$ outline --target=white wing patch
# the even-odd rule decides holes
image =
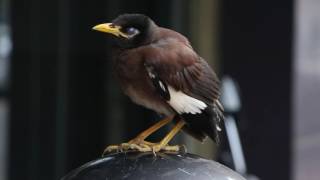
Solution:
[[[179,114],[188,113],[194,114],[201,113],[201,110],[204,110],[207,106],[205,103],[199,100],[187,95],[181,91],[176,91],[173,87],[169,86],[168,85],[168,89],[170,94],[170,100],[166,102],[168,102],[171,105],[174,110],[176,110]]]
[[[161,88],[165,93],[166,91],[166,89],[164,85],[160,80],[159,83],[159,84]]]

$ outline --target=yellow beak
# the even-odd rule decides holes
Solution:
[[[124,33],[120,31],[121,27],[122,26],[118,26],[111,23],[103,23],[105,24],[100,24],[93,27],[92,29],[95,30],[102,32],[109,33],[115,35],[115,36],[120,37],[129,38],[127,37],[129,36]]]

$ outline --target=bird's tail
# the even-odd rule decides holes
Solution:
[[[182,118],[186,121],[187,125],[182,129],[187,133],[200,141],[204,141],[206,138],[208,136],[218,144],[220,143],[219,134],[221,130],[221,124],[223,123],[224,115],[224,111],[222,106],[220,102],[217,100],[212,106],[208,106],[201,114],[181,114]]]
[[[224,109],[222,105],[219,100],[216,100],[214,104],[213,105],[212,112],[213,110],[212,117],[212,122],[211,126],[213,130],[214,128],[214,133],[208,134],[211,138],[211,139],[215,140],[215,141],[218,145],[220,142],[219,134],[222,129],[221,127],[224,119]]]

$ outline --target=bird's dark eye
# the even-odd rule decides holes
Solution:
[[[127,29],[126,27],[126,32],[129,36],[133,36],[139,33],[140,33],[139,30],[133,27],[128,27]]]

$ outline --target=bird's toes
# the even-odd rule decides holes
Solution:
[[[178,152],[181,151],[186,152],[186,150],[185,146],[176,145],[172,146],[168,145],[163,145],[160,143],[155,143],[145,142],[147,143],[142,143],[138,144],[134,143],[122,143],[119,145],[111,145],[106,148],[103,152],[102,156],[115,152],[131,151],[148,152],[152,152],[156,155],[157,152],[162,151]]]
[[[177,153],[180,149],[180,146],[179,145],[176,145],[172,146],[166,146],[162,147],[162,150],[169,151],[177,151]]]
[[[137,150],[141,152],[146,152],[151,151],[151,147],[145,144],[141,144],[137,145],[138,144],[132,144],[131,148],[135,150]]]
[[[119,146],[117,145],[111,145],[107,147],[106,147],[102,154],[103,157],[105,155],[112,152],[116,152],[120,151]]]
[[[146,144],[140,144],[140,147],[143,152],[151,151],[152,149],[152,147],[150,145]]]
[[[162,148],[163,147],[159,144],[152,146],[152,152],[154,153],[159,152]]]
[[[126,151],[130,149],[131,149],[132,144],[130,143],[121,143],[119,147],[121,150],[122,151]]]

